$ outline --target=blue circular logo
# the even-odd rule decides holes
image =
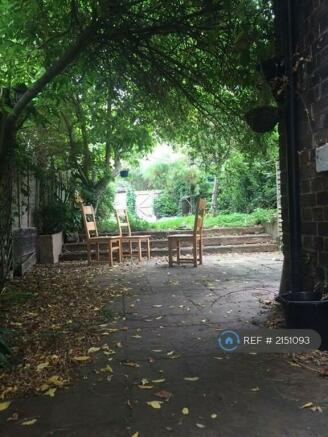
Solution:
[[[234,331],[230,330],[225,330],[220,333],[218,337],[217,342],[219,348],[226,352],[232,352],[236,350],[240,344],[240,337],[238,333]]]

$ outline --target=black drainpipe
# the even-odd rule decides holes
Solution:
[[[295,109],[295,73],[293,69],[294,62],[295,42],[295,32],[294,19],[295,15],[294,8],[294,0],[287,0],[287,28],[288,48],[286,60],[287,60],[288,93],[287,100],[287,169],[288,191],[289,227],[289,261],[290,287],[292,292],[302,292],[301,252],[301,231],[300,208],[299,191],[300,193],[298,158]]]

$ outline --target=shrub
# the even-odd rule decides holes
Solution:
[[[35,214],[36,224],[40,234],[50,234],[62,231],[67,233],[76,231],[80,228],[81,220],[80,210],[68,202],[64,202],[59,199],[55,199],[44,205]]]
[[[127,210],[129,214],[129,216],[131,216],[135,217],[136,213],[136,195],[134,190],[130,187],[129,186],[127,193]]]
[[[176,216],[178,213],[178,199],[173,195],[169,192],[165,191],[165,192],[159,194],[154,200],[154,211],[157,218]]]

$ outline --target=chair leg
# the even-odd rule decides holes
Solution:
[[[88,263],[90,266],[91,262],[91,244],[87,242],[87,255]]]
[[[139,261],[142,261],[142,251],[141,240],[139,240],[138,243],[138,257]]]
[[[112,242],[110,239],[109,244],[109,266],[112,267],[113,263],[113,257],[112,246]]]
[[[119,240],[119,261],[120,263],[123,262],[123,247],[122,240]]]
[[[150,247],[150,241],[148,237],[147,242],[147,258],[149,261],[151,256]]]
[[[193,241],[193,257],[194,267],[197,267],[197,241]]]
[[[180,241],[178,240],[176,241],[177,255],[177,264],[180,265]]]
[[[96,246],[96,259],[99,263],[100,258],[99,243],[97,243]]]
[[[131,258],[132,256],[132,241],[129,241],[129,252]]]
[[[168,240],[168,244],[169,258],[169,267],[172,267],[173,265],[172,248],[172,239],[169,238]]]
[[[201,238],[199,241],[199,262],[202,266],[203,260],[203,242]]]

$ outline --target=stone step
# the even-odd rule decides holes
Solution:
[[[256,226],[234,227],[221,227],[208,229],[204,229],[203,233],[205,237],[208,236],[213,236],[236,235],[240,235],[261,234],[265,232],[263,225],[254,225]],[[150,235],[152,239],[166,239],[169,234],[180,234],[189,233],[192,231],[189,229],[180,229],[182,230],[162,231],[134,231],[132,235]],[[81,233],[80,238],[81,241],[85,240],[85,236]],[[118,235],[109,233],[106,235]]]
[[[272,242],[272,237],[268,234],[247,234],[243,235],[234,235],[218,236],[204,237],[204,247],[217,246],[231,245],[252,244],[260,244],[265,243]],[[162,240],[152,240],[151,244],[152,248],[168,248],[168,242],[167,238]],[[188,246],[191,244],[189,243],[181,243],[181,247]]]
[[[233,252],[240,253],[268,252],[273,252],[278,250],[277,244],[270,242],[265,243],[257,243],[228,245],[218,246],[204,246],[204,254],[223,253]],[[85,260],[87,259],[87,255],[86,251],[82,250],[80,251],[70,251],[63,252],[59,259],[62,261]],[[168,256],[168,248],[151,248],[151,256]],[[184,247],[181,251],[182,254],[191,254],[191,247]],[[101,259],[107,259],[107,254],[105,250],[100,250]]]
[[[272,242],[272,237],[268,234],[255,234],[229,235],[204,237],[204,247],[211,246],[233,245],[250,244],[260,244],[265,243]],[[86,242],[81,242],[79,243],[67,243],[63,245],[63,251],[67,251],[71,252],[80,251],[86,250]],[[155,239],[151,238],[151,248],[168,248],[168,242],[167,238],[159,239]],[[182,246],[188,246],[188,243],[182,243]],[[105,244],[100,246],[105,249]]]

